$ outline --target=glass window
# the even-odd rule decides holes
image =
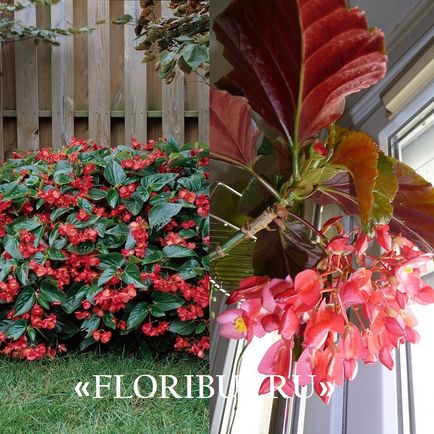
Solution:
[[[412,309],[419,322],[418,328],[421,338],[419,344],[410,346],[406,351],[401,350],[401,360],[404,352],[407,357],[400,366],[408,372],[402,372],[401,381],[406,383],[402,389],[403,393],[407,392],[409,397],[403,396],[402,402],[404,417],[406,412],[406,406],[409,410],[409,419],[412,434],[415,430],[416,434],[429,434],[433,433],[434,419],[432,390],[434,390],[434,371],[433,367],[434,353],[434,305],[425,306],[415,305]],[[392,142],[394,154],[404,162],[413,168],[428,181],[434,184],[434,109],[433,107],[421,118],[414,120],[406,127],[400,131]],[[434,266],[428,267],[424,281],[434,287]]]

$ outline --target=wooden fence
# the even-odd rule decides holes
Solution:
[[[201,140],[208,142],[208,87],[198,75],[185,76],[180,72],[169,86],[160,80],[153,64],[140,63],[144,53],[134,50],[134,29],[133,25],[119,26],[111,24],[113,18],[127,13],[135,17],[140,13],[139,0],[63,0],[56,5],[32,7],[19,12],[17,18],[30,25],[41,27],[89,27],[97,29],[91,33],[59,38],[61,46],[54,47],[29,40],[2,44],[0,57],[0,159],[5,159],[14,149],[29,150],[62,145],[72,136],[92,139],[99,143],[115,145],[127,143],[133,136],[140,140],[172,135],[180,142]],[[167,1],[163,1],[156,7],[156,14],[171,14]]]

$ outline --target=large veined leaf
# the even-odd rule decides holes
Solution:
[[[212,88],[210,94],[210,141],[211,145],[210,154],[212,158],[242,166],[251,166],[256,158],[256,143],[260,135],[260,131],[251,117],[252,111],[246,98],[234,96],[225,91],[220,91],[216,89]]]
[[[393,161],[388,157],[381,153],[380,152],[378,160],[378,175],[373,192],[374,196],[374,202],[372,212],[372,216],[375,221],[379,223],[388,222],[393,215],[393,200],[398,190],[398,182],[393,170]]]
[[[403,234],[425,251],[434,253],[434,187],[413,169],[405,164],[393,158],[381,154],[378,163],[379,175],[374,190],[375,201],[373,211],[374,222],[388,222],[392,232]],[[348,215],[358,214],[359,210],[353,181],[347,173],[340,173],[325,184],[326,189],[315,193],[310,199],[323,205],[336,204]]]
[[[271,231],[263,230],[257,234],[257,240],[254,246],[253,263],[254,273],[257,275],[266,275],[270,277],[280,278],[284,278],[289,275],[293,277],[302,270],[314,267],[317,263],[325,254],[317,244],[313,244],[310,240],[305,226],[298,222],[285,222],[285,231],[274,223],[270,224]]]
[[[224,47],[224,54],[234,69],[219,82],[219,86],[248,99],[252,109],[262,116],[268,123],[282,132],[286,137],[290,136],[301,144],[338,119],[344,110],[344,100],[346,96],[374,84],[385,75],[387,58],[384,52],[384,34],[378,29],[368,29],[364,13],[356,8],[347,9],[345,0],[278,0],[256,1],[253,6],[251,0],[234,0],[224,12],[216,18],[214,25],[217,37]]]
[[[399,161],[389,157],[389,159],[393,164],[393,171],[398,181],[399,187],[393,202],[394,210],[394,217],[390,223],[391,229],[397,232],[400,232],[418,245],[422,249],[434,253],[434,189],[432,185],[410,167]]]
[[[378,154],[378,149],[376,143],[366,134],[359,132],[349,132],[343,139],[336,149],[330,164],[345,167],[351,174],[354,180],[359,208],[361,223],[366,224],[370,219],[374,203],[374,189],[378,172],[377,166]]]

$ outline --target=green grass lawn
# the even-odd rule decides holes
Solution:
[[[125,393],[129,392],[132,382],[137,375],[148,374],[156,376],[163,374],[180,376],[189,375],[208,374],[208,366],[206,362],[191,358],[172,355],[157,362],[132,358],[123,358],[113,355],[89,354],[72,354],[58,359],[35,362],[17,362],[0,359],[0,433],[5,434],[48,434],[52,433],[91,434],[204,434],[208,433],[208,401],[204,399],[162,399],[158,398],[146,399],[116,399],[112,397],[97,399],[90,397],[79,398],[74,390],[77,381],[91,381],[94,374],[125,375]],[[149,391],[149,386],[143,386],[143,395]],[[89,385],[89,392],[94,393],[95,388]]]

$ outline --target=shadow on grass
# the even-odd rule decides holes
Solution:
[[[157,397],[148,399],[115,399],[113,390],[108,398],[96,399],[89,397],[79,398],[74,390],[78,381],[92,381],[94,375],[125,375],[123,384],[126,385],[123,395],[130,395],[132,391],[131,384],[138,375],[147,374],[157,377],[162,374],[178,376],[208,374],[209,370],[207,362],[184,356],[170,355],[157,361],[123,358],[116,355],[88,353],[84,354],[70,354],[61,358],[28,363],[0,359],[0,433],[5,434],[49,434],[53,433],[82,434],[205,434],[209,432],[208,423],[208,403],[206,399],[162,399]],[[175,388],[181,395],[185,395],[185,386]],[[94,396],[95,387],[90,386],[89,391]],[[193,391],[197,389],[197,380],[194,384]],[[149,392],[149,387],[144,390],[143,395]],[[103,396],[108,395],[105,388]],[[193,396],[197,396],[197,392],[193,392]]]

